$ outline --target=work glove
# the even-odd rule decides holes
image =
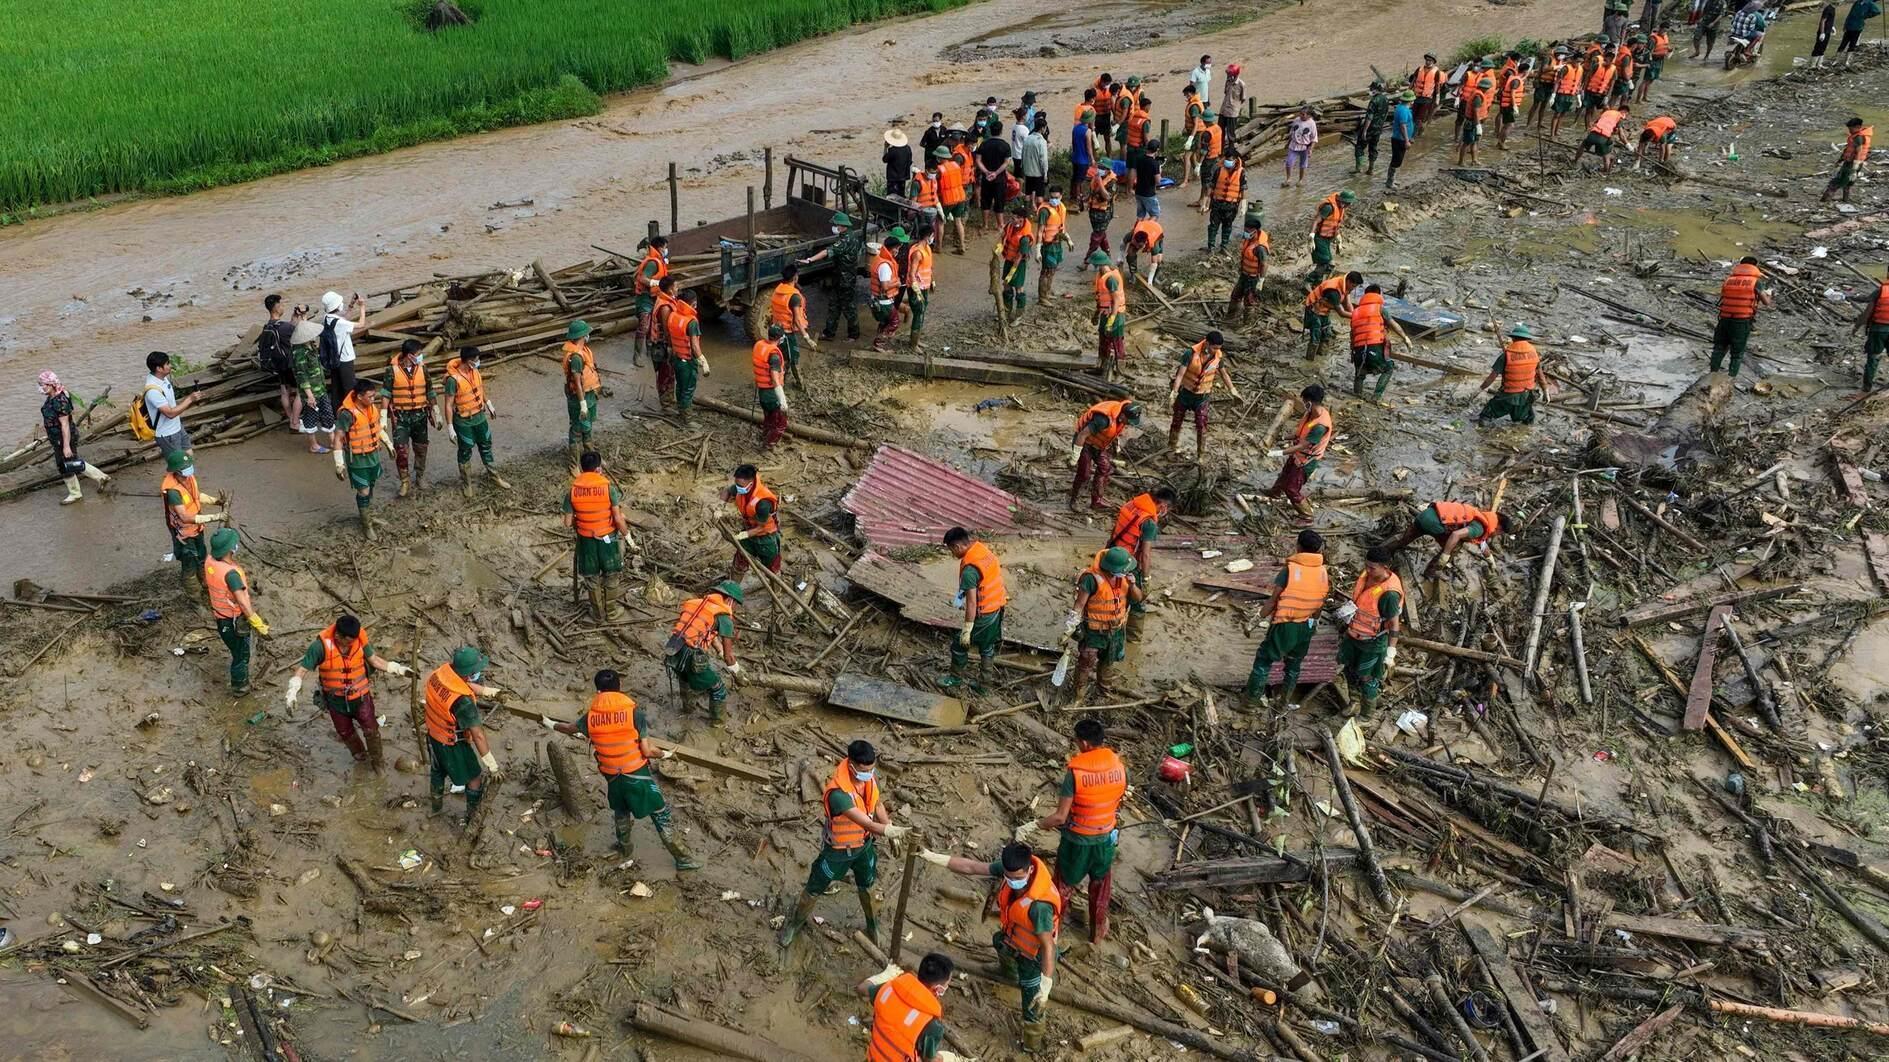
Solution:
[[[1268,617],[1260,620],[1256,628],[1256,634],[1262,641],[1266,638],[1273,623],[1272,618]]]
[[[1334,613],[1337,620],[1341,623],[1347,623],[1356,615],[1358,608],[1356,604],[1351,602],[1346,602],[1338,607]]]
[[[971,644],[971,637],[974,625],[974,621],[966,621],[961,627],[957,639],[957,643],[960,647],[969,648]]]
[[[958,1054],[948,1049],[940,1049],[935,1056],[938,1062],[978,1062],[974,1057],[964,1056]]]
[[[285,698],[285,704],[288,709],[292,710],[295,706],[304,682],[300,675],[291,677],[288,683]]]
[[[385,669],[386,673],[398,677],[404,677],[412,675],[412,669],[408,666],[398,662],[389,662]]]
[[[199,501],[201,504],[212,505],[220,503],[218,497],[207,493],[199,494]]]
[[[217,513],[198,513],[193,518],[193,524],[202,525],[218,522],[224,518],[223,514]]]
[[[1041,830],[1037,820],[1032,819],[1018,826],[1013,833],[1013,840],[1017,842],[1024,842]]]
[[[750,539],[754,533],[754,529],[747,529],[733,535],[734,540],[738,542]]]
[[[912,827],[893,824],[889,824],[885,826],[884,833],[885,838],[889,841],[897,841],[911,832]]]
[[[1032,1008],[1040,1011],[1050,1000],[1053,984],[1053,977],[1046,975],[1041,978],[1039,987],[1032,1001]]]
[[[258,614],[250,614],[247,618],[249,624],[256,633],[263,635],[268,635],[270,631],[269,627],[265,620]]]
[[[474,690],[478,695],[490,698],[497,698],[504,692],[501,688],[494,685],[483,685]]]
[[[672,748],[659,748],[656,759],[665,760],[674,758],[676,754]]]
[[[883,970],[867,979],[867,983],[875,988],[884,985],[904,972],[902,968],[896,964],[888,963]]]
[[[1267,451],[1268,458],[1275,459],[1284,458],[1285,452],[1283,448],[1278,449],[1272,449]]]
[[[457,434],[452,424],[449,422],[444,426],[449,440],[456,442],[457,438]]]
[[[1081,451],[1081,446],[1076,446],[1071,449],[1068,457],[1068,464],[1072,467],[1076,466],[1079,462]]]
[[[555,730],[559,723],[548,716],[540,716],[541,723],[546,729]]]
[[[1384,657],[1384,662],[1387,669],[1395,664],[1397,653],[1397,648],[1394,644],[1387,647]]]
[[[1081,621],[1079,613],[1072,609],[1065,614],[1063,626],[1063,633],[1065,638],[1074,635]]]
[[[500,770],[498,762],[493,754],[489,750],[478,757],[483,773],[495,779],[499,776]]]
[[[927,862],[943,867],[948,868],[950,857],[945,854],[922,848],[918,854],[920,858]]]
[[[345,461],[343,451],[344,447],[336,447],[333,452],[334,459],[333,464],[334,473],[338,479],[345,479]]]

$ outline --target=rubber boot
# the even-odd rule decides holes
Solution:
[[[922,349],[921,342],[922,329],[918,328],[914,328],[909,332],[908,343],[908,350],[915,353]]]
[[[600,592],[601,598],[600,617],[605,623],[614,621],[620,613],[618,606],[619,596],[618,588],[619,580],[619,573],[605,573],[600,578]]]
[[[624,813],[613,813],[613,822],[616,848],[619,854],[627,859],[633,854],[634,843],[633,832],[634,816]]]
[[[792,384],[796,390],[805,390],[805,386],[798,365],[797,361],[789,366],[789,377]]]
[[[981,656],[978,663],[977,680],[973,687],[986,688],[990,685],[992,678],[991,674],[992,660]]]
[[[640,326],[633,335],[632,354],[632,367],[641,367],[646,344],[646,338]]]
[[[1203,463],[1205,452],[1205,433],[1197,431],[1196,436],[1196,463]]]
[[[473,498],[473,489],[470,477],[470,462],[463,462],[458,465],[459,477],[461,486],[462,496],[468,499]]]
[[[1036,1054],[1042,1051],[1046,1036],[1046,1023],[1040,1020],[1034,1022],[1025,1021],[1021,1028],[1021,1041],[1026,1052],[1032,1054]]]
[[[399,474],[399,481],[400,485],[397,497],[403,499],[410,496],[412,482],[410,473],[402,470]]]
[[[369,508],[359,508],[358,513],[365,540],[370,543],[377,541],[377,535],[373,525],[371,514]]]
[[[368,756],[368,761],[376,774],[382,773],[384,766],[383,746],[379,730],[364,732],[364,740]]]
[[[670,831],[658,829],[658,834],[662,844],[672,857],[676,871],[687,871],[700,869],[702,865],[693,855],[684,843]]]
[[[423,444],[416,444],[413,449],[412,468],[412,474],[413,492],[415,496],[423,494],[428,447]]]
[[[875,901],[869,889],[862,888],[857,890],[858,899],[865,918],[865,935],[877,944],[879,931]]]
[[[601,577],[593,577],[587,580],[586,593],[592,611],[599,623],[604,622],[606,615],[606,605],[603,588],[601,584]]]
[[[445,788],[430,789],[429,800],[429,806],[432,814],[437,815],[443,812]]]
[[[491,481],[501,489],[509,492],[513,489],[511,484],[502,477],[498,472],[495,467],[489,465],[485,467],[485,474]]]
[[[83,500],[83,496],[78,475],[64,476],[64,482],[67,488],[67,495],[61,499],[60,505],[68,505]]]
[[[1075,671],[1075,675],[1069,693],[1070,703],[1081,703],[1087,692],[1089,684],[1094,675],[1094,670],[1089,664],[1081,662],[1079,658]]]
[[[1089,904],[1089,939],[1091,943],[1100,943],[1107,938],[1110,900],[1112,895],[1112,871],[1099,878],[1091,877],[1088,890]]]
[[[112,478],[100,469],[90,463],[86,463],[82,466],[81,475],[97,484],[102,492],[109,493],[112,487]]]
[[[1354,381],[1352,390],[1355,397],[1362,397],[1364,384],[1367,374],[1361,369],[1354,373]]]
[[[349,735],[341,739],[343,744],[348,748],[353,759],[357,762],[366,762],[368,758],[368,751],[359,733]]]
[[[777,936],[777,945],[784,949],[791,945],[801,927],[805,924],[817,902],[817,897],[803,892],[794,910],[787,918]]]
[[[1054,274],[1048,271],[1041,271],[1039,275],[1039,281],[1037,293],[1039,305],[1046,305],[1050,297]]]
[[[466,800],[466,807],[462,825],[470,825],[476,811],[484,796],[482,789],[467,788],[465,792]]]
[[[567,444],[567,453],[568,469],[571,475],[575,476],[581,469],[581,459],[583,451],[583,446],[581,442],[572,441]]]

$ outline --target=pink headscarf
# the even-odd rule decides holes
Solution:
[[[64,393],[66,389],[61,384],[55,372],[48,369],[38,374],[38,384],[43,387],[49,386],[53,389],[52,394]]]

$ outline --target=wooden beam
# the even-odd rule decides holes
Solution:
[[[1736,605],[1767,600],[1788,595],[1802,588],[1801,582],[1724,593],[1708,597],[1697,598],[1670,604],[1653,604],[1630,610],[1618,616],[1620,623],[1627,627],[1636,627],[1676,619],[1722,605]]]
[[[844,673],[835,679],[826,697],[829,704],[894,720],[928,726],[953,726],[965,724],[968,717],[964,704],[958,699],[925,692],[898,683],[854,673]]]
[[[1695,669],[1686,697],[1686,708],[1682,726],[1689,731],[1703,729],[1713,695],[1714,683],[1713,673],[1723,620],[1732,612],[1729,604],[1720,604],[1713,607],[1707,617]]]
[[[1568,1062],[1569,1057],[1562,1048],[1534,995],[1522,983],[1511,964],[1505,948],[1487,928],[1464,917],[1461,924],[1462,931],[1472,947],[1483,960],[1498,989],[1506,997],[1509,1008],[1535,1047],[1537,1056],[1552,1062]]]
[[[1641,1023],[1618,1041],[1596,1062],[1621,1062],[1640,1053],[1657,1034],[1673,1022],[1685,1009],[1684,1004],[1675,1004]]]

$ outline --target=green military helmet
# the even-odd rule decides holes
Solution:
[[[1087,260],[1089,264],[1101,267],[1106,267],[1111,264],[1111,260],[1107,252],[1096,250],[1089,255]]]
[[[228,556],[235,551],[239,543],[239,534],[235,529],[226,527],[218,530],[210,536],[210,546],[212,557],[221,558]]]
[[[1117,546],[1104,551],[1099,565],[1103,571],[1112,575],[1122,575],[1132,572],[1136,566],[1133,556],[1127,549]]]
[[[1129,424],[1138,425],[1141,421],[1141,408],[1138,403],[1131,401],[1123,406],[1123,420]]]
[[[571,322],[567,329],[567,340],[576,340],[586,337],[592,330],[591,326],[582,319]]]
[[[1338,198],[1340,203],[1347,205],[1355,203],[1357,197],[1355,193],[1349,189],[1345,189],[1340,192]]]
[[[777,322],[773,322],[769,324],[767,334],[769,339],[777,340],[785,337],[785,328]]]
[[[168,471],[175,472],[180,471],[193,463],[190,453],[183,451],[174,451],[166,455],[165,464]]]
[[[738,583],[732,580],[724,580],[716,586],[715,590],[729,598],[738,604],[744,603],[743,591]]]
[[[488,663],[488,658],[478,649],[468,645],[455,650],[451,658],[451,664],[453,671],[462,677],[467,678],[482,672]]]
[[[932,149],[930,154],[932,158],[943,160],[951,158],[953,153],[941,143]]]
[[[831,224],[843,227],[850,227],[853,222],[849,215],[842,211],[836,211],[831,219]]]
[[[1533,339],[1532,331],[1524,324],[1518,323],[1509,328],[1506,334],[1510,337],[1521,339]]]

